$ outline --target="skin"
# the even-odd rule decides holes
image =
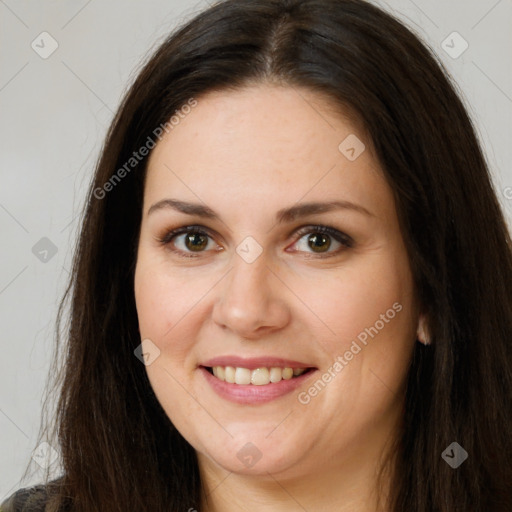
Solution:
[[[416,299],[411,271],[391,192],[363,130],[325,98],[309,90],[261,84],[234,91],[211,92],[197,99],[197,107],[158,143],[149,159],[135,278],[135,292],[141,339],[150,339],[160,354],[146,368],[152,387],[168,416],[196,451],[206,491],[201,510],[214,511],[368,511],[386,510],[377,506],[376,469],[388,451],[402,417],[405,376],[422,319]],[[255,405],[234,404],[216,395],[197,366],[219,355],[270,356],[299,360],[319,369],[298,390],[268,403]],[[402,307],[379,331],[307,405],[299,402],[297,393],[308,390],[348,349],[359,334],[379,320],[396,303]],[[276,211],[300,202],[345,200],[367,209],[369,214],[346,208],[275,224]],[[216,211],[223,221],[207,219],[164,208],[148,213],[151,206],[167,197],[202,204]],[[158,241],[171,229],[192,225],[204,226],[212,232],[201,252],[195,252],[182,233],[166,245]],[[353,247],[344,247],[333,238],[316,253],[308,242],[318,225],[329,226],[352,237]],[[355,134],[367,147],[355,161],[350,161],[337,147],[349,134]],[[250,264],[235,249],[248,235],[254,238],[264,251]],[[236,455],[250,441],[262,456],[252,467],[246,467]],[[180,257],[172,248],[197,257]],[[387,495],[385,478],[381,499]],[[311,228],[298,236],[299,227]]]

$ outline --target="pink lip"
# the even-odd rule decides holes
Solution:
[[[244,358],[236,356],[219,356],[204,362],[201,366],[209,367],[220,366],[226,366],[246,368],[251,370],[263,367],[269,368],[274,367],[286,368],[284,367],[297,368],[312,368],[312,366],[301,362],[273,357]]]
[[[221,397],[237,404],[256,405],[274,400],[290,393],[298,387],[302,385],[302,383],[317,371],[309,371],[297,377],[287,380],[281,380],[280,382],[259,386],[251,384],[243,385],[228,383],[219,379],[213,375],[202,365],[199,369],[208,383],[217,394]],[[265,364],[254,365],[254,368],[268,366]],[[213,366],[224,366],[224,364],[216,364]],[[286,365],[288,367],[293,367],[293,365],[288,365],[289,360]],[[248,368],[240,363],[240,367]],[[226,364],[226,366],[235,366],[237,365]],[[281,366],[281,364],[274,364],[274,366]],[[305,366],[295,366],[296,368]]]

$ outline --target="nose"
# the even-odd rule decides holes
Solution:
[[[212,314],[214,322],[223,328],[228,329],[240,337],[248,339],[256,339],[285,327],[290,322],[290,310],[286,301],[287,289],[285,285],[269,266],[264,253],[250,264],[236,254],[233,259],[233,267],[217,289],[218,297],[215,303]]]

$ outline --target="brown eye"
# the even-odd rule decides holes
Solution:
[[[331,241],[329,237],[323,234],[312,234],[308,239],[308,245],[316,252],[324,252],[324,249],[328,250],[331,244]]]
[[[185,235],[184,243],[186,247],[191,250],[195,252],[199,252],[203,249],[208,245],[208,236],[198,232],[192,232]]]
[[[180,256],[187,257],[195,257],[200,256],[202,252],[207,252],[208,245],[211,240],[213,247],[217,245],[212,241],[212,236],[202,228],[194,226],[186,226],[167,232],[164,237],[159,239],[159,242]]]
[[[299,245],[298,252],[315,253],[320,257],[327,257],[337,255],[345,249],[353,246],[354,242],[352,238],[336,229],[325,226],[309,226],[299,231],[300,239],[293,245]],[[209,249],[221,249],[214,241],[211,233],[204,228],[197,226],[186,226],[169,231],[159,242],[177,254],[178,256],[191,258],[201,256],[201,253],[207,253]],[[335,247],[338,243],[338,249],[330,251],[334,241]],[[214,247],[208,246],[211,241]]]
[[[325,226],[309,226],[300,230],[297,234],[302,237],[294,244],[299,246],[298,250],[302,252],[309,253],[313,252],[319,255],[319,257],[326,257],[336,255],[348,248],[353,247],[354,243],[353,239],[347,235],[333,228]],[[338,245],[338,249],[330,250],[334,240],[334,246]]]

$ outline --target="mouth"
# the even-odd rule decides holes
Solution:
[[[255,368],[249,368],[238,366],[226,366],[216,365],[214,366],[201,366],[208,372],[217,379],[230,384],[243,385],[263,386],[271,384],[276,384],[284,380],[292,380],[317,369],[312,367],[270,366],[263,366]]]
[[[314,367],[303,362],[271,356],[264,356],[248,358],[232,355],[226,355],[217,357],[202,362],[198,367],[206,382],[215,393],[222,398],[237,404],[250,405],[258,405],[289,396],[296,389],[305,385],[308,380],[312,379],[318,368]]]

